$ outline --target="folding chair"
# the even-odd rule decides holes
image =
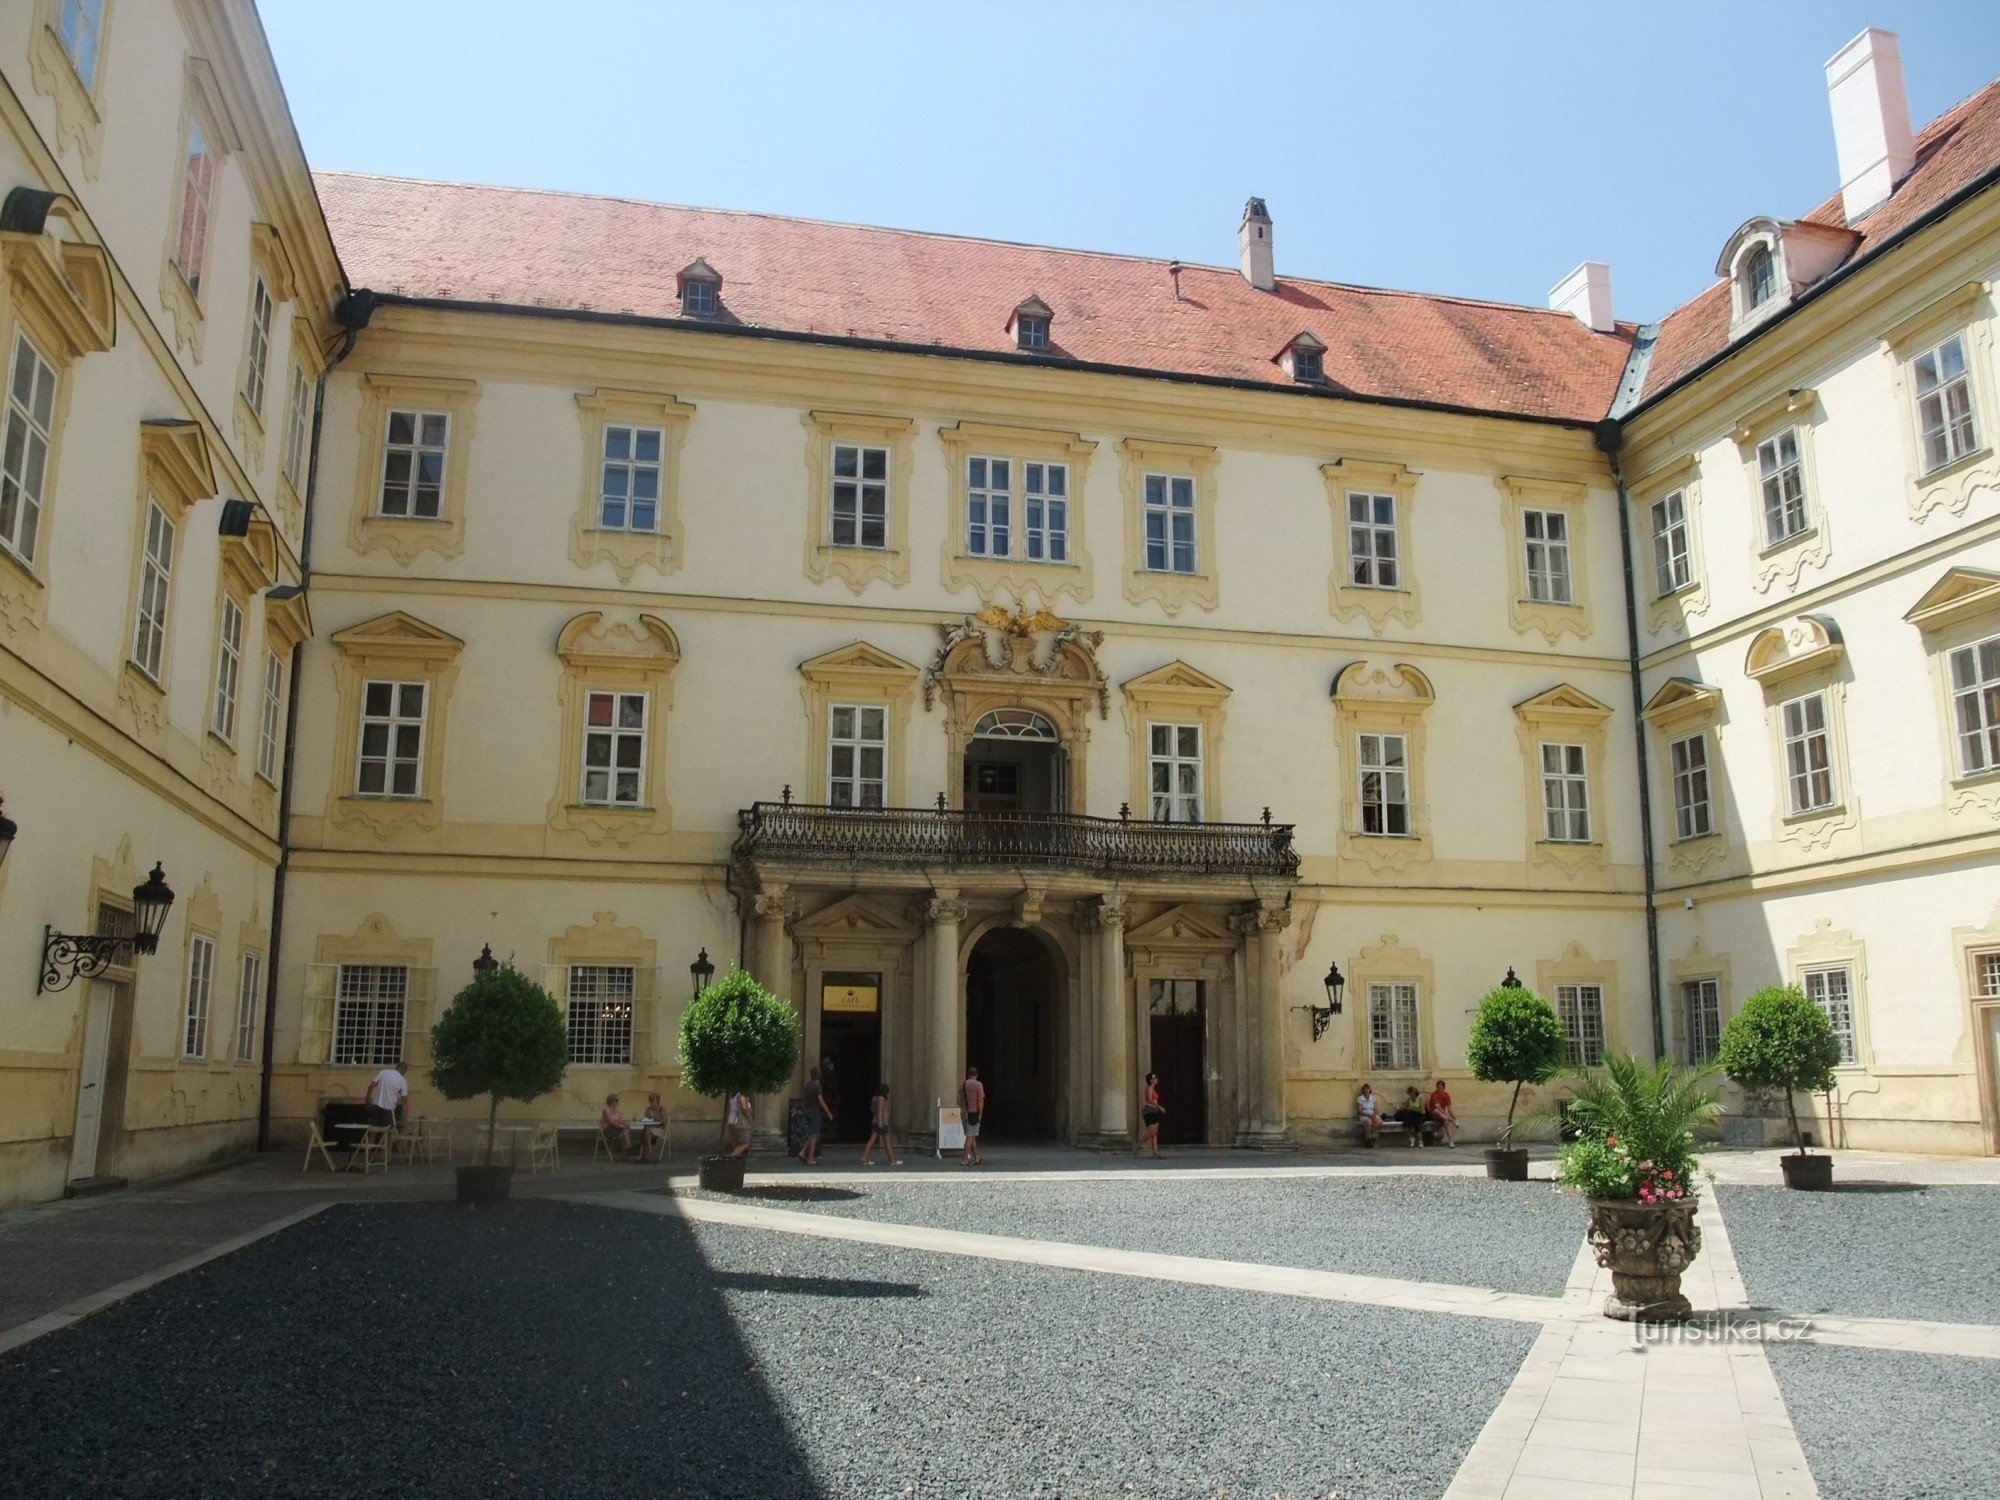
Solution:
[[[400,1159],[407,1164],[413,1164],[419,1159],[422,1134],[422,1122],[418,1121],[410,1126],[391,1126],[390,1148],[391,1160],[400,1154]]]
[[[536,1127],[529,1140],[528,1153],[528,1169],[532,1175],[544,1171],[553,1172],[557,1169],[559,1154],[559,1130],[555,1124],[547,1123]]]
[[[340,1169],[332,1160],[329,1149],[331,1143],[321,1134],[317,1120],[310,1122],[310,1132],[309,1141],[301,1171],[310,1170],[314,1153],[317,1151],[329,1171],[336,1171]]]
[[[432,1164],[441,1158],[448,1163],[453,1159],[451,1125],[449,1121],[437,1120],[419,1120],[419,1133],[422,1161]]]
[[[599,1155],[614,1163],[619,1159],[618,1154],[611,1144],[608,1131],[600,1125],[594,1132],[593,1164]]]
[[[642,1136],[642,1157],[650,1148],[652,1161],[665,1162],[671,1152],[671,1121],[670,1116],[664,1110],[659,1121],[657,1143],[647,1149]]]
[[[365,1174],[379,1169],[386,1171],[390,1164],[390,1148],[391,1126],[372,1126],[363,1131],[349,1164],[350,1170],[357,1166]]]

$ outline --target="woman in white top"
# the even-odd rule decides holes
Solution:
[[[1365,1083],[1360,1088],[1356,1103],[1357,1117],[1360,1122],[1365,1142],[1372,1146],[1376,1139],[1380,1126],[1379,1103],[1372,1093],[1372,1085]]]
[[[726,1139],[731,1148],[725,1154],[730,1157],[747,1157],[754,1118],[754,1107],[749,1097],[741,1092],[734,1092],[728,1102],[726,1120]]]

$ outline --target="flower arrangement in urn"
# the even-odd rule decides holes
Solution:
[[[1675,1321],[1689,1316],[1692,1307],[1680,1290],[1680,1275],[1699,1253],[1702,1238],[1694,1219],[1697,1206],[1695,1131],[1715,1118],[1721,1108],[1709,1087],[1714,1068],[1685,1068],[1668,1061],[1650,1065],[1623,1054],[1606,1056],[1603,1074],[1576,1074],[1567,1116],[1577,1135],[1560,1153],[1555,1180],[1567,1192],[1582,1195],[1590,1204],[1589,1240],[1599,1265],[1612,1271],[1613,1292],[1604,1309],[1608,1317],[1633,1321]]]

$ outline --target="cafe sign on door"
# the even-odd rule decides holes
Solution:
[[[826,1012],[853,1013],[875,1013],[878,1008],[878,988],[872,985],[828,985],[822,987],[822,1010]]]

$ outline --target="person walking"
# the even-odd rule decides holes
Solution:
[[[821,1081],[821,1068],[811,1068],[805,1090],[808,1134],[802,1144],[800,1156],[803,1165],[815,1168],[819,1163],[819,1149],[822,1131],[833,1123],[832,1107]]]
[[[1152,1158],[1159,1159],[1159,1131],[1165,1112],[1161,1103],[1157,1072],[1147,1072],[1144,1081],[1144,1102],[1142,1108],[1142,1131],[1139,1142],[1135,1146],[1135,1154],[1149,1145]]]
[[[862,1165],[874,1165],[871,1154],[879,1142],[887,1153],[889,1164],[896,1167],[902,1164],[896,1154],[890,1124],[889,1086],[885,1083],[881,1083],[870,1100],[870,1133],[861,1158]]]
[[[370,1125],[394,1127],[398,1123],[401,1109],[409,1093],[408,1081],[403,1070],[405,1064],[399,1060],[392,1065],[383,1067],[372,1080],[366,1095]]]
[[[748,1154],[754,1117],[754,1107],[748,1095],[739,1091],[731,1094],[728,1102],[725,1123],[726,1140],[730,1148],[725,1154],[732,1158],[745,1158]]]
[[[967,1077],[960,1086],[960,1100],[964,1125],[965,1143],[962,1165],[984,1164],[979,1142],[981,1124],[986,1100],[986,1090],[979,1078],[979,1070],[975,1067],[968,1067]]]

